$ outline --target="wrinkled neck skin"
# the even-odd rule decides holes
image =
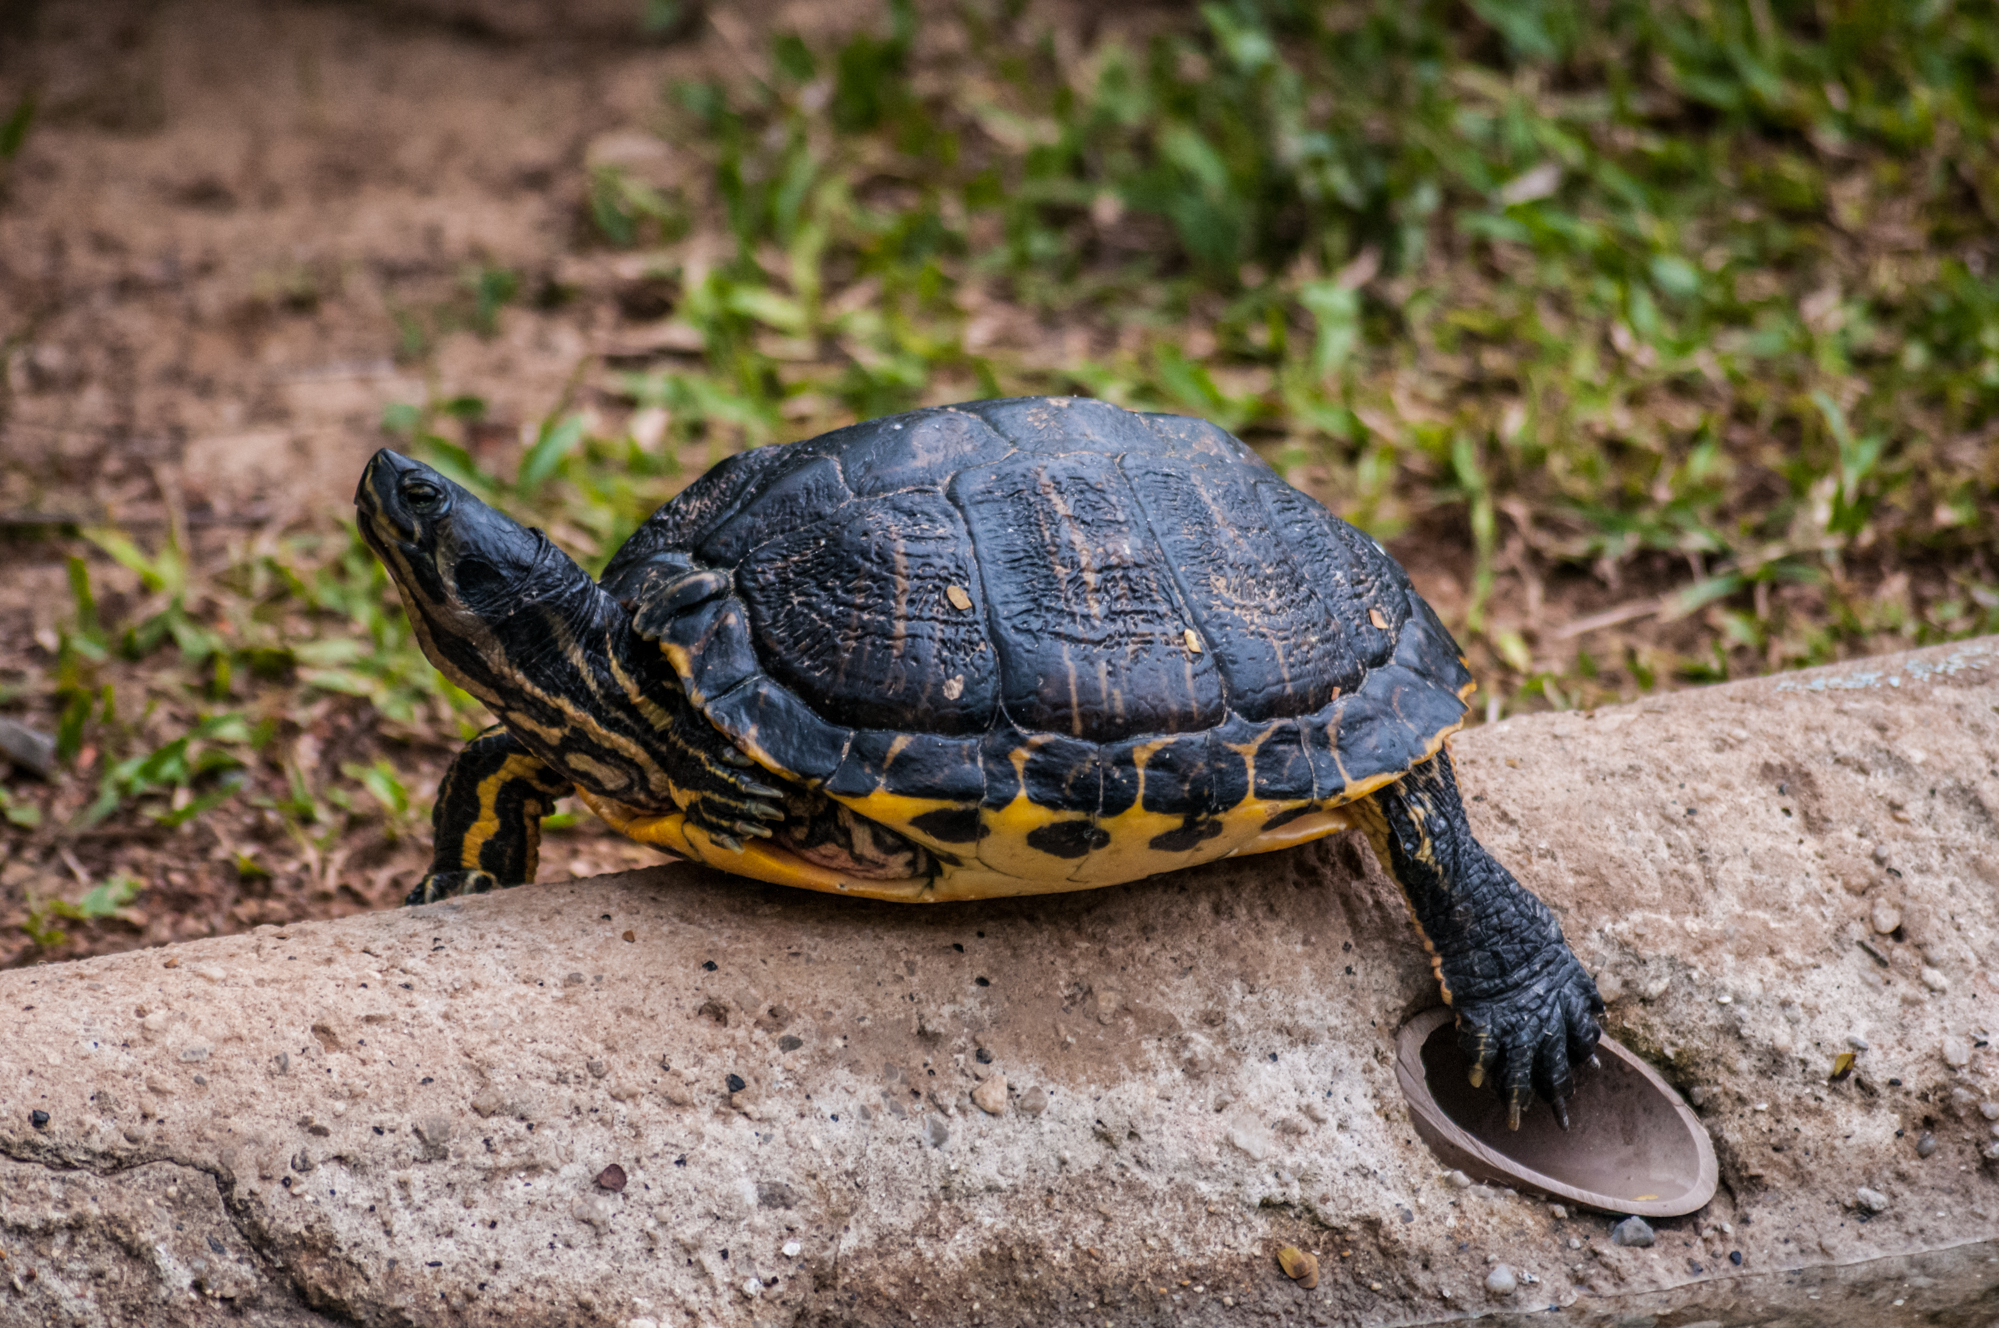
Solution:
[[[653,748],[662,710],[680,703],[678,685],[660,652],[633,632],[629,613],[559,550],[545,541],[530,574],[521,579],[534,591],[500,613],[493,607],[478,615],[454,601],[440,606],[430,618],[405,594],[426,655],[449,678],[483,702],[538,757],[584,788],[638,808],[671,807],[671,795]]]

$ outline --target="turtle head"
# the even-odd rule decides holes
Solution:
[[[415,610],[434,622],[440,616],[466,615],[490,623],[535,594],[532,582],[554,570],[551,559],[567,562],[540,532],[523,527],[432,468],[384,448],[368,462],[355,496],[362,535],[381,559]],[[576,577],[585,575],[570,562]]]
[[[591,631],[610,603],[584,571],[539,531],[526,528],[430,467],[384,448],[369,461],[355,493],[359,530],[395,581],[424,652],[441,671],[493,707],[518,692],[527,674],[540,671],[552,642],[567,642],[572,651],[601,636]]]

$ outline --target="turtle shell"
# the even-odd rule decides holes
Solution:
[[[1228,854],[1285,846],[1344,826],[1336,810],[1425,760],[1461,721],[1472,679],[1451,636],[1379,544],[1286,483],[1235,437],[1199,419],[1132,412],[1090,399],[1020,398],[921,410],[727,458],[655,514],[613,558],[602,584],[622,600],[675,596],[660,642],[691,697],[717,727],[773,774],[812,786],[929,847],[970,894],[1062,889],[1127,880]]]

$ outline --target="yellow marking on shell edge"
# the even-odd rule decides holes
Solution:
[[[1331,808],[1300,817],[1274,830],[1262,833],[1237,851],[1238,857],[1286,849],[1354,827],[1355,821],[1352,815],[1342,808]]]
[[[481,852],[485,844],[502,829],[497,805],[500,790],[511,780],[522,779],[532,781],[542,764],[532,756],[514,755],[506,758],[498,769],[478,783],[476,793],[480,813],[478,818],[465,832],[461,847],[460,868],[470,870],[479,869]],[[539,827],[538,823],[531,826],[530,857],[534,856],[532,839],[538,836]],[[530,861],[528,875],[532,878],[534,864]]]
[[[966,589],[960,586],[953,584],[946,587],[946,596],[952,606],[960,611],[969,611],[972,607],[972,600]]]

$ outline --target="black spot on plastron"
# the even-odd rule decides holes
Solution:
[[[1039,828],[1027,834],[1026,841],[1030,847],[1053,856],[1068,859],[1080,858],[1092,851],[1105,847],[1111,841],[1108,833],[1086,821],[1070,820],[1053,823]]]
[[[984,838],[990,831],[983,823],[977,808],[943,808],[924,813],[912,819],[910,824],[913,829],[938,840],[950,843],[972,843]]]
[[[1218,819],[1189,817],[1180,828],[1157,835],[1149,843],[1149,847],[1156,851],[1167,852],[1182,852],[1191,850],[1222,832],[1223,826]]]
[[[1283,826],[1313,812],[1314,808],[1310,806],[1302,806],[1272,815],[1261,827],[1262,832],[1267,832]]]

